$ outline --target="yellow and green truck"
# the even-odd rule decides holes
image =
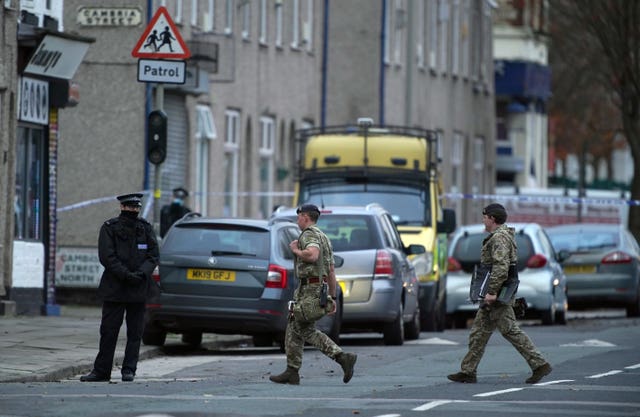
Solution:
[[[422,329],[428,331],[443,331],[445,327],[446,303],[447,248],[448,236],[456,227],[455,212],[442,207],[442,187],[438,164],[436,132],[416,127],[386,126],[376,126],[369,118],[361,118],[356,125],[335,126],[297,130],[296,141],[297,157],[294,205],[312,203],[320,206],[362,206],[372,203],[379,203],[392,214],[405,246],[411,244],[422,244],[426,249],[425,254],[411,255],[420,282],[419,303]]]

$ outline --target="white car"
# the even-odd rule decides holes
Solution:
[[[515,228],[516,232],[515,238],[518,249],[518,273],[520,282],[516,297],[525,297],[527,302],[526,318],[539,318],[544,325],[566,324],[566,313],[568,309],[566,277],[560,263],[562,259],[555,251],[544,229],[538,223],[507,223],[509,227]],[[452,236],[449,248],[447,292],[447,322],[455,327],[464,328],[469,318],[474,316],[478,307],[469,300],[469,287],[472,273],[475,265],[480,263],[480,256],[482,241],[488,235],[483,224],[460,226]]]

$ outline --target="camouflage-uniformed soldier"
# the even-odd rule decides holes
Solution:
[[[497,296],[508,277],[510,265],[517,263],[517,249],[515,241],[515,231],[504,224],[507,218],[506,210],[502,205],[493,203],[483,209],[483,222],[489,235],[484,239],[481,251],[481,264],[491,264],[491,272],[489,280],[489,289],[479,308],[473,323],[469,337],[469,349],[461,364],[461,372],[448,375],[448,379],[455,382],[470,383],[476,383],[476,371],[490,337],[497,327],[503,337],[511,343],[527,362],[534,373],[525,381],[532,384],[539,382],[542,378],[550,373],[552,369],[534,345],[528,336],[518,326],[513,309],[514,297],[507,303],[497,302]]]
[[[302,232],[297,240],[291,242],[290,247],[296,259],[296,271],[300,284],[294,294],[294,300],[298,303],[303,303],[311,299],[320,304],[320,293],[323,282],[328,283],[328,303],[332,306],[328,314],[335,314],[336,306],[335,301],[337,285],[334,267],[333,252],[330,241],[322,231],[315,225],[320,215],[318,207],[309,203],[298,208],[297,213],[297,222]],[[287,368],[282,374],[270,376],[270,380],[277,383],[291,384],[298,385],[300,380],[299,375],[305,342],[310,344],[340,364],[344,373],[343,382],[348,383],[352,377],[357,355],[345,352],[325,334],[315,328],[315,321],[303,321],[290,315],[286,331],[285,342],[285,347],[287,359]]]

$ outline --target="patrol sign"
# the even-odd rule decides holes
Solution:
[[[186,79],[186,63],[184,60],[180,61],[174,60],[160,60],[140,59],[138,62],[138,81],[143,82],[169,83],[174,84],[184,84]]]

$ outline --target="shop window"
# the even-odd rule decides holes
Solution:
[[[40,128],[18,127],[16,171],[16,188],[14,204],[15,216],[15,238],[23,240],[42,240],[44,212],[45,210],[43,198],[44,189],[43,185],[45,168],[44,145],[44,130]]]

